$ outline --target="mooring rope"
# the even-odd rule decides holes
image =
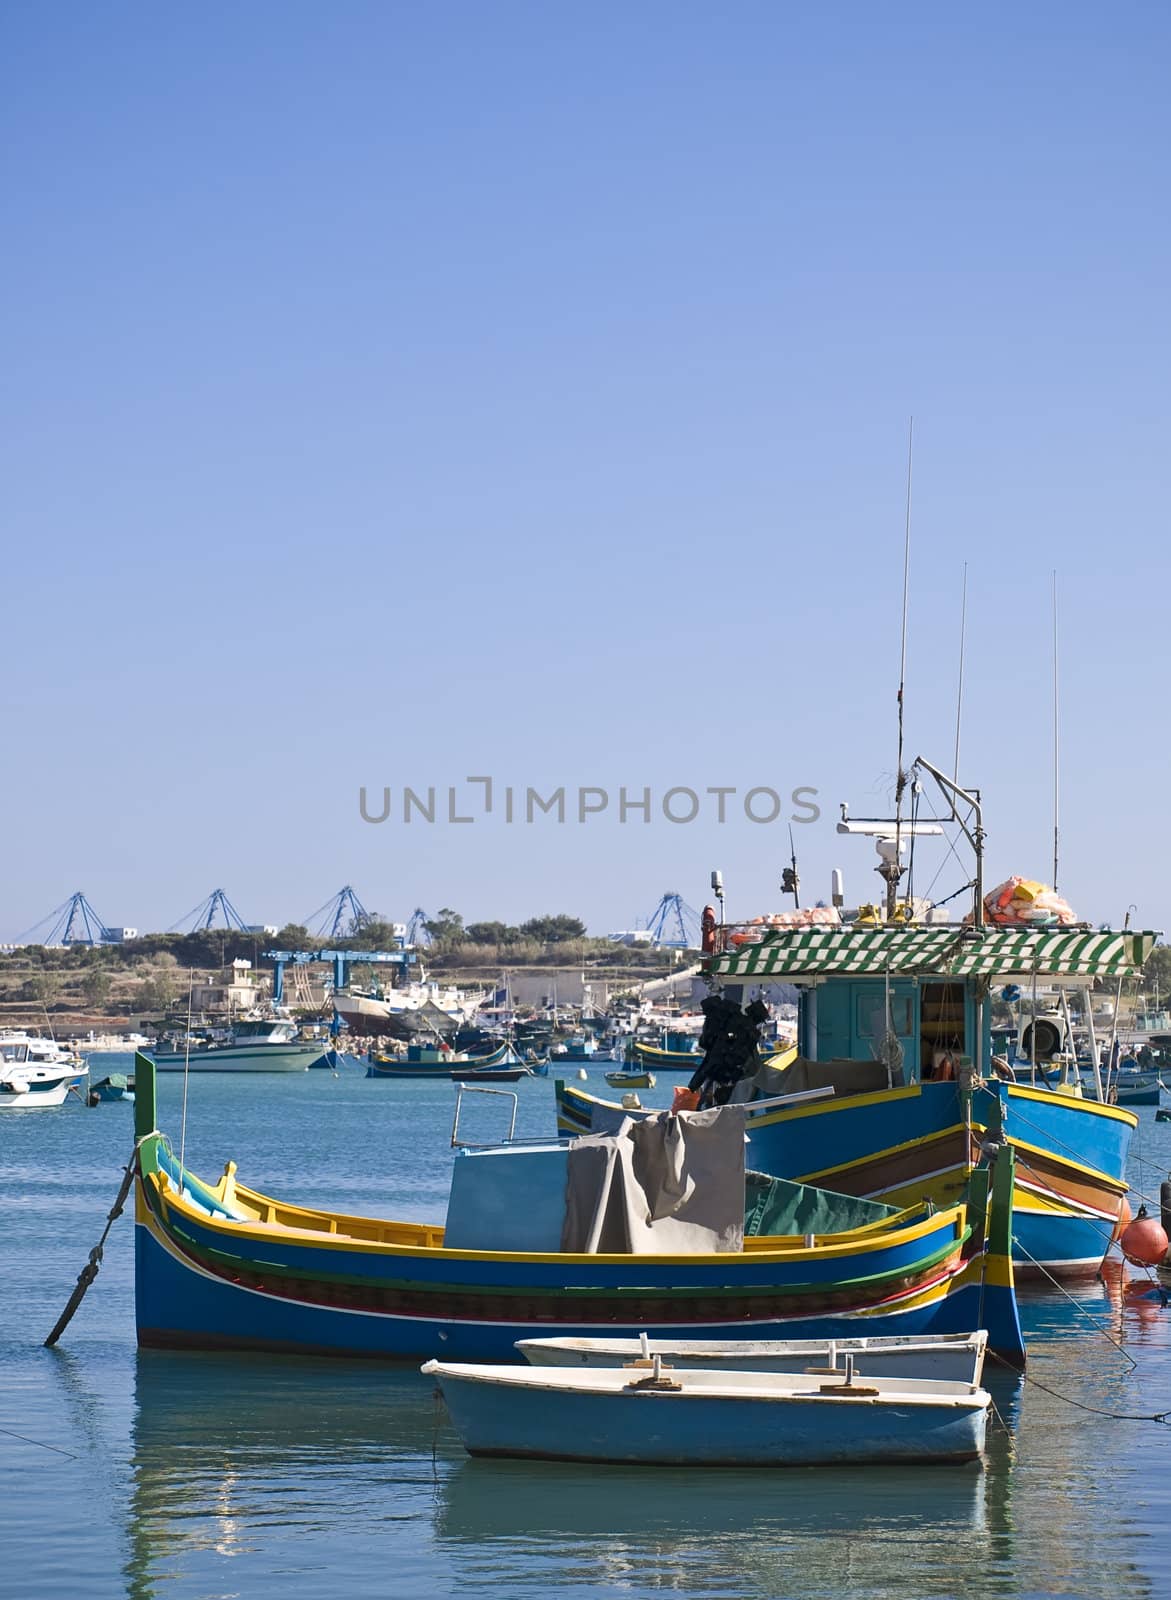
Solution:
[[[76,1454],[65,1450],[41,1440],[35,1439],[7,1428],[0,1427],[0,1433],[46,1450],[61,1454],[68,1459],[77,1460],[80,1458]]]
[[[113,1223],[121,1214],[139,1165],[139,1148],[141,1141],[136,1141],[130,1160],[124,1170],[124,1177],[114,1204],[107,1217],[105,1227],[97,1244],[90,1252],[87,1262],[79,1274],[73,1291],[60,1317],[44,1343],[45,1347],[53,1347],[71,1320],[89,1287],[97,1276],[103,1256],[104,1246]]]

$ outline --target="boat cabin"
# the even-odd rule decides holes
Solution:
[[[1064,987],[1083,988],[1095,979],[1140,967],[1156,941],[1155,934],[1064,927],[1051,929],[955,926],[843,926],[776,930],[715,954],[708,971],[725,995],[747,1003],[761,982],[785,981],[799,988],[798,1058],[785,1072],[785,1090],[831,1086],[841,1095],[957,1078],[968,1065],[986,1077],[992,1063],[992,996],[1015,985],[1025,992],[1041,976]]]

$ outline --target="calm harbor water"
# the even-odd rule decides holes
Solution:
[[[1171,1427],[1135,1418],[1171,1407],[1171,1309],[1143,1296],[1144,1276],[1028,1296],[1024,1308],[1031,1360],[1028,1382],[991,1378],[998,1411],[984,1468],[694,1472],[475,1462],[464,1455],[425,1379],[411,1369],[311,1360],[138,1352],[134,1341],[132,1227],[128,1213],[113,1225],[100,1275],[56,1351],[41,1348],[103,1226],[133,1142],[131,1107],[71,1103],[57,1111],[0,1116],[0,1503],[3,1507],[0,1594],[19,1600],[248,1600],[460,1595],[657,1597],[666,1592],[722,1600],[791,1597],[1065,1596],[1160,1597],[1171,1594]],[[185,1141],[188,1165],[213,1180],[232,1157],[246,1184],[308,1202],[426,1220],[444,1216],[454,1095],[450,1085],[369,1081],[353,1066],[339,1074],[191,1078]],[[1131,1179],[1154,1198],[1171,1165],[1171,1127],[1143,1108]],[[554,1127],[552,1080],[520,1083],[518,1132],[548,1134]],[[506,1102],[481,1097],[468,1100],[461,1130],[487,1140],[503,1132]],[[181,1076],[160,1079],[160,1121],[180,1149]],[[92,1077],[127,1066],[126,1059],[94,1058]],[[643,1099],[668,1104],[673,1079]]]

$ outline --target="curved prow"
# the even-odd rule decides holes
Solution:
[[[154,1060],[140,1052],[135,1052],[135,1137],[138,1142],[157,1129],[156,1083],[156,1070]]]

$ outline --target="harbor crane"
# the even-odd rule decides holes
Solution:
[[[187,913],[169,928],[168,933],[182,930],[187,932],[204,931],[212,929],[217,912],[223,919],[223,927],[242,932],[252,931],[240,915],[222,888],[217,888],[193,910]]]
[[[687,904],[677,892],[666,892],[646,923],[655,945],[669,948],[700,949],[700,918],[697,912]]]
[[[352,887],[346,884],[330,900],[305,919],[304,926],[316,936],[332,939],[355,937],[370,920],[370,916]]]
[[[105,923],[99,918],[83,892],[77,891],[24,934],[18,942],[22,944],[42,944],[46,946],[96,945],[112,942],[110,931]],[[48,924],[49,932],[42,938],[35,937]]]

